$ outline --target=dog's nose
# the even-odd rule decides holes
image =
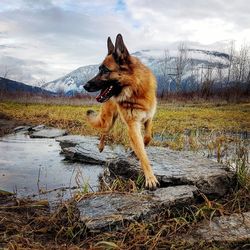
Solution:
[[[90,83],[88,82],[83,86],[86,91],[90,91]]]

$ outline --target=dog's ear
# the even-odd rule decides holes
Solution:
[[[112,42],[110,37],[108,37],[107,41],[108,55],[109,55],[113,53],[115,48]]]
[[[122,64],[127,61],[129,57],[129,53],[125,45],[121,34],[118,34],[116,38],[114,53],[113,52],[114,57],[118,64]]]

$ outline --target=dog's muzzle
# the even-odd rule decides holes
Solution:
[[[95,92],[100,90],[100,87],[98,87],[92,82],[90,81],[88,82],[83,86],[86,91],[89,92]]]

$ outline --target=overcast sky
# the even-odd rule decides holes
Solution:
[[[250,41],[250,5],[249,0],[127,0],[78,0],[0,0],[0,75],[7,71],[9,78],[33,84],[41,80],[50,81],[62,76],[79,67],[84,65],[100,63],[106,53],[106,40],[109,35],[114,39],[117,33],[122,33],[129,51],[134,52],[142,49],[174,47],[179,41],[186,41],[193,47],[203,47],[220,50],[224,50],[228,41],[235,40],[237,44]]]

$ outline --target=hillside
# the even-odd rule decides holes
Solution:
[[[12,80],[6,78],[0,77],[0,91],[2,91],[8,93],[20,93],[20,92],[24,93],[28,93],[44,95],[55,95],[55,93],[51,91],[49,91],[39,87],[33,86]]]

